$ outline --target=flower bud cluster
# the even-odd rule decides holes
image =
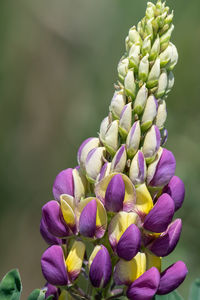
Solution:
[[[145,17],[135,26],[130,29],[126,41],[126,52],[119,62],[118,69],[119,81],[110,104],[108,116],[102,121],[99,132],[99,136],[86,139],[81,145],[77,153],[78,166],[73,169],[69,168],[62,171],[57,175],[53,185],[53,192],[54,200],[48,202],[43,206],[40,230],[42,236],[49,246],[42,256],[41,264],[43,274],[48,283],[50,288],[57,287],[54,298],[59,300],[67,290],[72,294],[76,292],[76,300],[79,289],[75,291],[75,283],[77,278],[82,275],[94,287],[90,294],[81,293],[80,299],[91,299],[96,293],[104,293],[104,297],[110,297],[116,294],[116,298],[126,292],[128,299],[138,300],[142,299],[149,300],[156,294],[162,295],[171,292],[181,284],[186,277],[187,269],[183,261],[178,261],[162,272],[161,260],[175,249],[180,237],[182,226],[181,219],[173,219],[175,211],[182,207],[185,191],[183,181],[175,175],[176,162],[172,152],[163,147],[167,139],[167,131],[164,126],[167,117],[166,104],[167,97],[174,84],[174,77],[172,71],[178,60],[177,48],[169,41],[174,27],[172,23],[173,15],[165,5],[159,0],[156,4],[148,2]],[[124,286],[116,289],[117,285]]]

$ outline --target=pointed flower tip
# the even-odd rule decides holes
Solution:
[[[123,204],[125,193],[125,185],[122,177],[121,174],[117,174],[111,179],[107,187],[106,193],[105,196],[105,205],[106,209],[110,211],[117,212],[123,209]]]
[[[163,192],[169,194],[172,198],[174,200],[175,206],[175,211],[177,211],[182,205],[184,200],[185,194],[185,189],[183,181],[177,176],[173,176],[167,186],[164,187]]]
[[[97,200],[93,199],[85,206],[80,216],[79,223],[79,230],[81,235],[89,237],[94,237],[96,229],[96,222],[97,206],[96,201]]]

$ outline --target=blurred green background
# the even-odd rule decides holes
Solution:
[[[85,138],[96,135],[102,118],[106,116],[113,91],[113,84],[117,77],[116,67],[124,51],[124,40],[129,28],[143,17],[146,5],[145,0],[50,0],[0,0],[0,142],[0,177],[1,193],[0,226],[0,278],[11,268],[19,267],[24,287],[22,299],[27,299],[27,295],[36,287],[42,287],[45,281],[42,277],[40,267],[40,257],[46,246],[39,234],[39,226],[42,205],[52,198],[52,183],[57,173],[64,168],[76,166],[76,153],[79,145]],[[200,20],[199,16],[200,6],[199,0],[168,0],[168,5],[175,10],[175,30],[172,39],[179,51],[180,59],[175,71],[175,86],[168,99],[168,117],[167,126],[169,133],[168,148],[174,152],[177,160],[177,174],[185,181],[187,191],[184,206],[176,216],[183,217],[183,234],[175,252],[165,259],[164,265],[166,266],[180,259],[188,263],[189,275],[179,291],[187,298],[190,283],[195,277],[200,276],[200,206],[199,192],[200,170],[200,95]]]

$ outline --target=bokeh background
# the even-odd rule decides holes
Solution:
[[[76,166],[76,153],[79,145],[85,138],[96,135],[101,121],[106,115],[113,92],[113,84],[117,77],[116,67],[124,51],[124,40],[129,28],[143,17],[146,4],[145,0],[13,0],[0,0],[0,188],[1,192],[0,219],[0,278],[11,268],[19,268],[23,283],[22,299],[26,300],[28,295],[35,287],[42,287],[44,283],[40,268],[40,257],[46,246],[39,234],[39,226],[42,205],[52,198],[52,183],[57,173],[67,167]],[[166,266],[181,258],[188,264],[189,274],[180,291],[186,300],[191,281],[200,274],[200,198],[199,194],[200,168],[200,22],[199,14],[200,8],[200,0],[167,0],[168,4],[175,12],[173,40],[179,51],[180,59],[175,71],[175,86],[167,101],[168,109],[167,127],[169,132],[168,148],[174,152],[177,160],[177,174],[184,180],[187,192],[184,206],[177,215],[183,218],[183,233],[176,251],[163,261]]]

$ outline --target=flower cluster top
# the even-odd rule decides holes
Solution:
[[[64,299],[68,292],[77,299],[108,299],[116,295],[116,299],[126,294],[129,299],[138,300],[142,299],[149,300],[156,294],[162,295],[170,292],[177,288],[185,278],[188,270],[182,261],[177,262],[161,272],[161,258],[171,253],[176,246],[180,237],[182,226],[181,219],[173,219],[175,211],[182,206],[185,192],[182,180],[175,175],[176,162],[172,152],[163,147],[167,139],[167,131],[164,126],[167,117],[166,106],[166,99],[174,83],[174,77],[172,71],[178,60],[177,48],[169,41],[174,27],[172,23],[173,15],[167,6],[159,0],[156,4],[148,2],[145,17],[136,25],[131,28],[125,41],[126,51],[118,65],[118,74],[119,80],[115,86],[115,92],[110,104],[108,116],[102,121],[99,132],[99,136],[86,139],[81,145],[78,151],[78,166],[73,169],[69,168],[62,171],[57,175],[53,185],[53,192],[54,200],[48,202],[43,206],[40,230],[43,237],[49,246],[42,256],[41,262],[43,275],[48,282],[46,296],[54,295],[54,299]],[[77,280],[81,275],[88,284],[88,292],[84,292],[77,287]]]

